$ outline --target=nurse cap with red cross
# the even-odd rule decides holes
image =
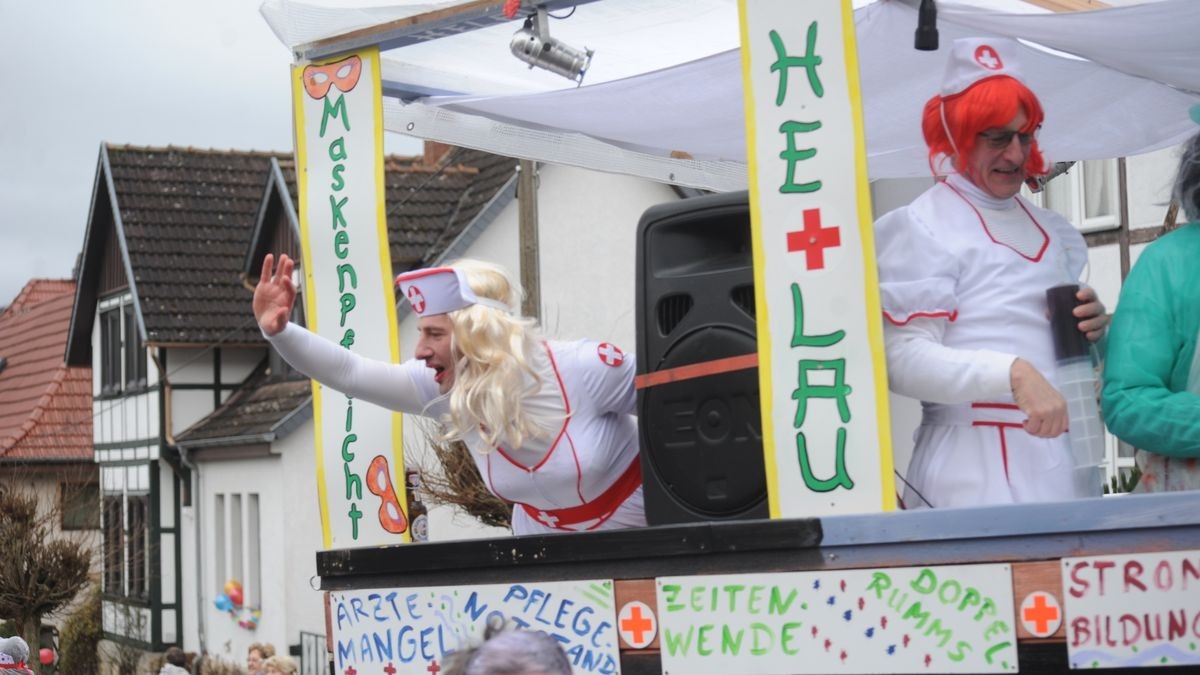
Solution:
[[[1018,62],[1018,44],[1015,40],[1004,38],[961,38],[954,41],[950,51],[940,91],[943,99],[952,97],[963,92],[976,83],[993,77],[1008,76],[1023,82]]]
[[[485,305],[511,314],[511,308],[504,303],[491,299],[478,297],[470,287],[464,271],[449,267],[414,270],[400,274],[395,281],[403,294],[409,301],[415,313],[421,316],[430,316],[463,309],[475,304]]]

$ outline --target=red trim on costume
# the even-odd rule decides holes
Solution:
[[[620,477],[608,488],[594,500],[577,506],[553,510],[538,509],[527,504],[519,504],[533,520],[556,529],[569,529],[564,526],[600,519],[598,523],[587,529],[594,529],[611,517],[616,511],[642,483],[642,477],[639,457],[635,457]],[[542,514],[550,516],[553,520],[552,526],[538,517]]]
[[[586,501],[582,493],[582,470],[577,451],[572,438],[568,432],[566,436],[567,441],[571,449],[571,453],[575,464],[577,475],[576,485],[577,495],[581,502]]]
[[[947,318],[949,322],[954,322],[958,315],[957,310],[953,311],[921,312],[915,312],[911,314],[903,321],[898,321],[894,318],[884,309],[883,314],[888,321],[894,325],[899,326],[907,325],[913,318]]]
[[[947,181],[942,181],[942,184],[949,188],[963,200],[975,213],[988,237],[995,243],[1009,248],[1022,257],[1033,262],[1040,262],[1050,242],[1049,236],[1018,197],[1014,197],[1016,202],[1042,234],[1044,241],[1036,257],[1030,257],[1008,244],[997,240],[989,230],[985,221],[981,214],[974,204],[969,200],[956,188]]]
[[[0,670],[9,669],[28,669],[27,663],[23,661],[18,663],[12,664],[0,664]]]
[[[1007,409],[1014,410],[1019,409],[1019,406],[1015,404],[1003,403],[997,403],[980,402],[971,404],[972,409]]]
[[[435,274],[454,273],[454,269],[449,267],[441,267],[439,268],[429,268],[402,273],[395,278],[394,285],[397,285],[403,281],[409,281],[431,275]]]
[[[496,448],[503,457],[516,467],[529,472],[536,471],[548,461],[566,432],[571,416],[571,408],[568,395],[558,370],[552,351],[547,342],[542,343],[548,355],[558,383],[566,412],[562,427],[542,459],[532,467],[527,467],[510,456],[500,446]]]
[[[1011,483],[1009,473],[1008,457],[1005,430],[1012,428],[1023,428],[1023,425],[1018,423],[986,421],[974,421],[971,426],[992,426],[997,428],[1000,438],[1003,465],[1007,482]]]

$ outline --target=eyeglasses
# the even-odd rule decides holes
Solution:
[[[1026,133],[1013,130],[1003,129],[994,129],[985,131],[979,133],[978,136],[985,140],[990,148],[999,150],[1009,147],[1014,137],[1016,137],[1022,147],[1029,147],[1035,138],[1037,129],[1031,132]]]

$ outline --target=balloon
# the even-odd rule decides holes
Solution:
[[[242,587],[238,586],[226,592],[227,596],[231,602],[233,607],[241,607],[244,601]]]
[[[231,579],[226,582],[223,589],[225,593],[231,597],[233,597],[234,591],[241,593],[243,590],[242,584],[236,579]]]
[[[238,623],[239,627],[249,630],[255,630],[261,617],[261,610],[254,608],[243,608],[238,615]]]
[[[223,593],[217,596],[214,600],[214,604],[217,609],[221,611],[228,611],[233,608],[233,604],[229,596]]]
[[[39,652],[39,660],[42,665],[48,666],[54,663],[55,659],[55,651],[51,648],[41,648]]]

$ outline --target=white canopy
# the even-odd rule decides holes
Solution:
[[[549,24],[553,35],[569,44],[597,50],[582,87],[544,71],[530,70],[508,53],[508,38],[520,25],[516,21],[385,51],[384,75],[386,127],[390,130],[507,155],[623,173],[716,190],[741,189],[746,185],[742,87],[735,0],[606,0],[579,5],[569,18]],[[925,102],[939,87],[947,46],[958,36],[1007,36],[1023,40],[1022,70],[1048,113],[1039,139],[1051,161],[1093,159],[1141,154],[1182,142],[1197,131],[1187,109],[1200,101],[1200,1],[1172,0],[1070,14],[997,12],[994,6],[1027,6],[1010,0],[938,1],[941,51],[920,53],[911,47],[918,16],[913,2],[882,0],[857,8],[855,17],[871,179],[930,175],[918,117]],[[305,44],[333,34],[324,44],[326,50],[355,46],[345,36],[348,31],[463,3],[423,3],[368,10],[318,10],[284,0],[272,0],[262,9],[277,34],[301,55]]]

